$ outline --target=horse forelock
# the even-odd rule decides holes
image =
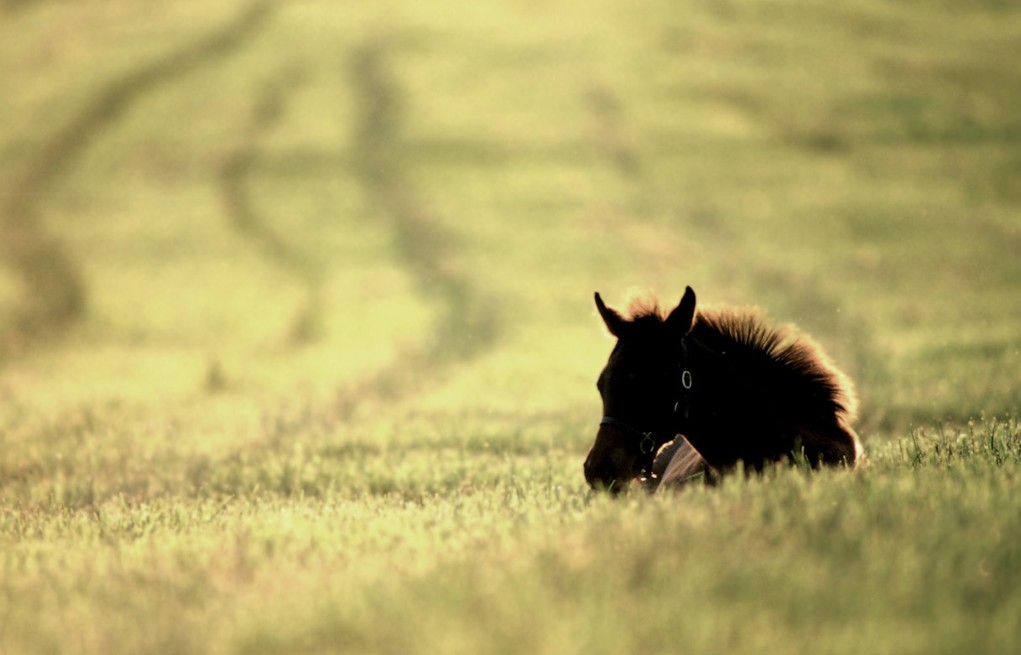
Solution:
[[[662,322],[665,316],[657,298],[650,292],[632,289],[628,295],[628,306],[629,320],[633,322]]]

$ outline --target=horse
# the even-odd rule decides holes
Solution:
[[[854,467],[862,458],[861,441],[851,426],[857,415],[857,400],[850,381],[811,339],[790,325],[770,326],[755,309],[696,310],[696,295],[689,285],[677,307],[665,314],[655,299],[633,301],[627,317],[606,305],[597,291],[594,302],[603,321],[616,342],[597,382],[603,413],[594,442],[584,462],[584,474],[590,487],[617,495],[639,479],[649,491],[676,489],[694,481],[713,484],[724,474],[743,465],[745,472],[759,472],[776,462],[807,462],[811,467],[832,466]]]

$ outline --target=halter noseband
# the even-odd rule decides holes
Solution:
[[[640,450],[643,455],[648,455],[654,453],[664,443],[671,439],[663,440],[657,439],[653,432],[644,432],[625,422],[610,416],[603,416],[600,422],[600,426],[610,426],[641,438],[639,445]]]

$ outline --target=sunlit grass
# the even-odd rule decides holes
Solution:
[[[5,585],[12,591],[46,578],[46,590],[9,609],[8,637],[16,648],[57,638],[63,621],[87,621],[85,653],[129,646],[153,652],[176,647],[251,651],[364,649],[430,652],[440,643],[452,651],[518,652],[522,640],[540,652],[612,652],[622,647],[670,648],[680,639],[701,650],[722,643],[741,651],[821,645],[838,652],[894,652],[904,648],[951,652],[970,642],[989,652],[1006,652],[1016,635],[1013,581],[1019,554],[1011,536],[1017,528],[1011,482],[1021,461],[1017,424],[1010,422],[930,434],[876,448],[868,468],[858,473],[778,470],[760,479],[733,478],[717,489],[693,489],[679,497],[612,502],[583,495],[564,458],[542,454],[542,446],[513,456],[503,444],[445,446],[434,440],[407,452],[385,445],[343,455],[358,467],[339,467],[326,444],[303,454],[301,446],[221,463],[208,474],[232,480],[225,490],[210,484],[141,501],[119,494],[76,509],[55,498],[32,508],[6,508],[1,515]],[[144,612],[159,613],[142,627],[129,621]],[[286,480],[305,476],[309,488],[293,487]],[[428,421],[409,421],[422,433]]]
[[[1017,10],[1003,3],[675,3],[567,2],[551,3],[280,3],[230,46],[182,71],[164,71],[71,139],[64,131],[125,80],[233,25],[251,5],[233,2],[75,5],[31,0],[0,6],[0,432],[0,653],[232,653],[1011,652],[1019,637],[1018,467],[1019,245]],[[690,283],[707,304],[761,305],[775,321],[796,321],[859,386],[867,463],[857,472],[780,469],[671,497],[608,499],[589,495],[580,468],[600,413],[594,381],[611,345],[593,310],[592,291],[621,302],[631,287],[652,288],[669,304]],[[65,325],[26,330],[18,322],[61,252],[85,294],[81,311]],[[27,260],[17,244],[43,247]]]

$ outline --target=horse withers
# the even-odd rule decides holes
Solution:
[[[665,314],[654,301],[633,302],[628,317],[606,306],[598,293],[594,294],[598,311],[616,342],[597,383],[604,411],[595,440],[583,468],[589,486],[616,494],[628,488],[634,479],[642,479],[649,490],[673,488],[695,480],[709,481],[742,463],[747,471],[760,471],[770,463],[804,458],[810,465],[854,466],[863,451],[851,424],[856,416],[856,398],[848,378],[833,365],[818,346],[789,326],[768,326],[754,310],[696,310],[696,295],[689,286],[677,307]]]

